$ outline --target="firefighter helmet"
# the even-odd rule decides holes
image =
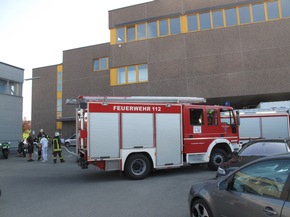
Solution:
[[[55,132],[55,136],[59,136],[59,132]]]
[[[42,129],[40,129],[39,132],[42,133],[45,131]]]

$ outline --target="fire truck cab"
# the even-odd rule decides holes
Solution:
[[[205,99],[193,97],[90,97],[80,96],[78,99],[79,106],[76,113],[76,130],[77,138],[76,151],[78,155],[78,163],[80,167],[86,168],[91,164],[107,171],[111,171],[115,170],[124,171],[127,176],[133,179],[144,179],[152,170],[180,167],[186,164],[200,164],[207,163],[212,170],[216,170],[221,163],[228,160],[228,157],[234,150],[239,148],[239,140],[238,119],[234,113],[232,108],[227,106],[215,106],[205,105]]]

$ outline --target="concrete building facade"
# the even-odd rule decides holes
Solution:
[[[10,142],[12,146],[17,146],[22,139],[22,116],[23,104],[22,89],[24,78],[24,69],[17,67],[1,62],[0,63],[0,112],[1,110],[0,117],[1,122],[0,127],[0,142]]]
[[[62,131],[65,138],[75,131],[73,122],[76,107],[65,105],[65,100],[69,98],[75,98],[80,95],[130,96],[134,95],[155,96],[188,96],[205,97],[208,104],[223,104],[228,101],[235,108],[253,107],[261,102],[285,100],[289,100],[290,96],[290,18],[290,0],[272,0],[268,1],[256,0],[227,0],[215,1],[193,0],[156,0],[150,2],[109,11],[109,28],[111,32],[110,43],[96,45],[70,50],[63,52],[62,75],[61,81],[62,87],[61,91],[52,88],[54,96],[49,99],[55,100],[49,105],[55,107],[50,122],[45,124]],[[37,115],[41,110],[37,108],[35,100],[39,95],[36,85],[32,103],[32,125],[40,129],[44,125]],[[52,67],[48,72],[43,72],[45,78],[52,76],[57,79],[57,69]],[[37,76],[44,69],[40,68],[33,71],[33,76]],[[53,80],[51,84],[57,87],[57,80]],[[54,102],[59,102],[62,107],[57,106]]]

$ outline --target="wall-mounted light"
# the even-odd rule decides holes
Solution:
[[[27,81],[32,80],[36,80],[42,78],[39,76],[35,77],[33,77],[25,79],[23,80]]]

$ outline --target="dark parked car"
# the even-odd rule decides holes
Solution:
[[[269,216],[290,217],[290,153],[285,154],[265,157],[251,162],[239,168],[226,176],[193,184],[190,190],[188,200],[190,211],[192,217],[217,217],[221,216],[234,217],[246,217],[250,216],[261,217]]]
[[[218,168],[216,177],[217,176],[223,176],[233,171],[237,168],[247,163],[259,158],[272,155],[285,153],[290,152],[290,139],[289,138],[285,139],[260,139],[249,141],[248,143],[244,144],[242,148],[238,151],[237,155],[231,156],[233,157],[229,161],[224,163]]]

